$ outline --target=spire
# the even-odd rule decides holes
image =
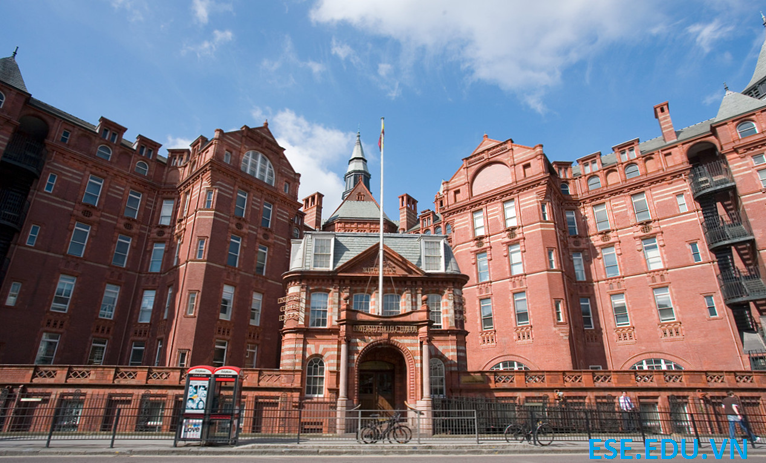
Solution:
[[[345,199],[348,195],[361,180],[369,191],[370,185],[370,174],[367,167],[367,161],[364,155],[361,141],[360,132],[358,131],[355,145],[350,159],[348,165],[347,171],[344,177],[346,182],[344,191],[341,199]]]
[[[19,48],[17,46],[16,49],[13,53],[12,56],[0,59],[0,81],[1,81],[13,87],[26,93],[29,93],[26,87],[19,68],[16,62],[15,57]]]
[[[766,41],[765,39],[761,49],[752,78],[742,93],[743,94],[756,98],[763,99],[766,95]],[[764,26],[766,29],[766,17],[761,13]]]

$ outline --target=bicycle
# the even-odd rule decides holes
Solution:
[[[412,437],[412,430],[406,425],[399,423],[401,416],[401,412],[397,412],[389,418],[370,422],[359,430],[358,440],[365,444],[370,444],[378,442],[380,440],[386,439],[392,443],[392,439],[398,443],[403,444],[409,442]],[[374,418],[379,417],[378,413],[370,416]]]
[[[533,430],[527,423],[521,424],[511,424],[506,427],[504,433],[505,440],[508,442],[518,442],[520,443],[525,441],[529,442],[536,443],[542,446],[546,446],[551,444],[554,438],[553,432],[551,428],[547,423],[538,420]]]

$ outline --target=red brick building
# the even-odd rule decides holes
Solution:
[[[281,274],[288,269],[289,238],[301,236],[302,216],[297,196],[300,176],[292,168],[267,126],[227,132],[216,130],[212,140],[200,135],[188,149],[171,149],[166,157],[160,155],[160,144],[141,135],[133,142],[122,138],[127,128],[102,117],[95,126],[33,98],[27,90],[14,56],[0,60],[0,242],[3,261],[3,305],[0,311],[0,363],[161,365],[234,364],[252,367],[276,367],[279,361],[278,300],[283,294]]]

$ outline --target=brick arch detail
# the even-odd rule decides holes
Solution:
[[[660,358],[672,361],[682,366],[686,370],[691,369],[691,362],[685,359],[667,352],[651,351],[647,352],[642,352],[634,355],[624,362],[620,368],[622,370],[628,370],[631,366],[639,361],[650,358]]]
[[[532,361],[525,357],[517,355],[500,355],[492,359],[484,365],[483,371],[488,371],[494,365],[503,361],[516,361],[522,363],[528,367],[532,370],[537,370],[539,369]]]
[[[356,357],[354,365],[354,398],[358,403],[359,366],[361,361],[370,350],[379,347],[392,347],[399,351],[405,359],[407,384],[407,394],[408,400],[417,400],[417,393],[416,362],[409,348],[394,340],[377,340],[366,345],[359,353]]]

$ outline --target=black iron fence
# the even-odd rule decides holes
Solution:
[[[718,442],[729,437],[729,424],[721,406],[722,395],[709,398],[671,397],[668,406],[662,406],[656,401],[639,398],[636,410],[629,412],[620,411],[615,397],[607,396],[596,400],[595,404],[574,399],[550,404],[543,398],[528,398],[523,404],[510,399],[453,398],[433,400],[433,410],[400,410],[398,420],[390,419],[398,412],[338,408],[335,402],[302,401],[272,396],[268,397],[248,396],[241,413],[239,441],[267,443],[325,440],[353,442],[360,441],[360,432],[366,428],[375,428],[380,434],[377,444],[398,442],[394,435],[386,437],[384,431],[395,423],[408,429],[412,442],[432,442],[442,440],[469,442],[506,442],[504,432],[509,427],[544,423],[553,431],[554,441],[586,441],[590,439],[698,439],[704,445],[712,439]],[[116,394],[27,392],[0,394],[0,440],[44,440],[48,446],[52,441],[66,439],[101,439],[113,445],[116,440],[133,439],[165,439],[170,446],[176,431],[183,405],[182,395],[172,393]],[[757,397],[741,397],[746,423],[755,435],[766,436],[766,411]]]

